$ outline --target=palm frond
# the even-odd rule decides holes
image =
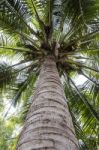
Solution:
[[[0,66],[0,88],[4,88],[4,86],[11,83],[11,81],[12,83],[14,79],[15,81],[15,74],[13,77],[13,73],[14,75],[16,71],[15,69],[10,67],[9,65],[4,62],[5,63],[1,63]],[[8,70],[8,68],[9,68],[9,69]]]
[[[81,99],[78,94],[78,93],[74,87],[71,83],[69,79],[65,77],[66,81],[64,84],[65,92],[66,96],[68,100],[68,104],[70,109],[71,114],[75,128],[76,134],[79,141],[79,143],[80,149],[84,149],[83,148],[87,150],[93,149],[94,150],[94,146],[97,150],[98,149],[97,142],[98,138],[96,137],[98,137],[97,130],[98,122],[92,114],[88,107],[86,107],[84,102]],[[87,95],[88,97],[86,98],[90,99],[90,97],[91,96]],[[91,140],[93,140],[92,144],[91,141]],[[96,109],[95,106],[94,108]],[[88,87],[87,88],[88,90]]]
[[[86,106],[90,111],[95,118],[99,121],[99,115],[98,114],[92,106],[88,101],[87,98],[84,97],[80,92],[77,87],[71,79],[69,78],[71,82],[76,90],[79,96]]]

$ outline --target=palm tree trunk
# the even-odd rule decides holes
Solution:
[[[41,68],[41,70],[39,78],[33,100],[32,104],[28,113],[27,116],[24,128],[23,129],[19,138],[19,141],[17,145],[16,150],[78,150],[78,143],[76,138],[72,121],[68,108],[65,96],[61,82],[59,76],[56,66],[56,64],[53,57],[50,57],[46,58]]]

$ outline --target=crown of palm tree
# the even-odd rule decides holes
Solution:
[[[36,80],[39,73],[42,62],[47,55],[53,55],[55,59],[60,76],[63,77],[64,83],[64,87],[66,95],[75,126],[77,133],[78,139],[81,139],[81,149],[88,149],[97,147],[98,136],[97,132],[99,127],[98,126],[99,116],[98,114],[99,84],[98,80],[99,76],[99,1],[97,0],[44,0],[0,0],[0,28],[1,32],[0,45],[0,53],[4,58],[5,54],[11,58],[16,56],[20,58],[17,64],[1,63],[0,68],[0,84],[1,88],[5,88],[5,84],[7,89],[12,86],[12,90],[16,86],[16,95],[14,98],[13,103],[16,104],[23,91],[26,91],[29,87],[29,85],[34,86],[34,81]],[[73,82],[73,77],[77,75],[81,75],[85,76],[87,80],[82,86],[78,86]],[[10,86],[7,85],[10,84]],[[85,145],[82,144],[85,143]]]

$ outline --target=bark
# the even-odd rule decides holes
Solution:
[[[59,76],[54,59],[51,57],[47,57],[49,58],[46,58],[41,68],[41,70],[35,93],[34,95],[32,104],[26,118],[25,125],[23,129],[19,138],[19,141],[17,145],[16,150],[78,150],[78,144],[77,140],[75,136],[75,133],[72,121],[67,104],[64,92]]]

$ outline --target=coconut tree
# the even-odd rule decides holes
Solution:
[[[37,78],[35,93],[33,88],[32,91],[33,94],[30,107],[26,117],[24,126],[19,138],[16,148],[16,150],[20,150],[49,149],[53,150],[57,149],[61,150],[75,150],[79,149],[79,144],[81,149],[97,149],[98,141],[98,123],[99,119],[98,110],[98,103],[99,93],[98,95],[99,85],[98,81],[99,75],[99,71],[98,67],[99,63],[99,44],[98,42],[99,30],[98,26],[99,22],[99,2],[96,0],[59,0],[2,0],[0,3],[0,27],[1,31],[0,52],[2,56],[6,55],[11,58],[20,55],[20,60],[15,64],[1,64],[0,77],[1,88],[5,88],[5,84],[7,89],[14,89],[16,94],[11,104],[16,104],[23,91],[30,92],[29,85],[34,86],[34,82]],[[76,85],[73,79],[76,75],[81,75],[85,77],[87,81],[84,85],[80,86]],[[17,88],[13,88],[17,86]],[[79,141],[78,143],[77,137]]]

